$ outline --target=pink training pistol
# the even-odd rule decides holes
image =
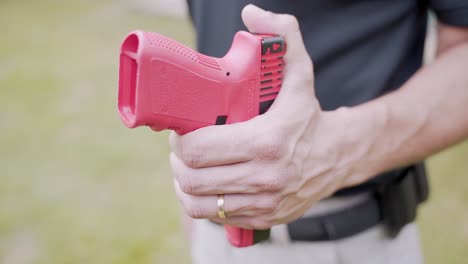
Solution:
[[[156,33],[133,31],[124,40],[121,46],[120,57],[118,108],[123,123],[128,127],[147,126],[156,131],[170,129],[181,135],[206,126],[229,124],[248,120],[267,111],[274,101],[281,88],[282,80],[283,56],[287,47],[282,37],[268,34],[254,34],[243,31],[236,32],[231,49],[223,58],[210,57],[197,52],[173,40]],[[225,225],[228,241],[236,247],[246,247],[268,238],[269,230],[249,230]]]

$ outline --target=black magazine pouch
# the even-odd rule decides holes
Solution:
[[[396,236],[404,225],[415,220],[418,206],[421,202],[427,200],[429,192],[428,181],[424,165],[422,162],[408,168],[408,169],[403,172],[401,177],[399,177],[392,182],[384,185],[380,187],[377,193],[377,197],[379,201],[382,215],[389,234],[391,236]]]

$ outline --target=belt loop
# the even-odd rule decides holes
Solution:
[[[331,222],[326,220],[327,219],[323,219],[321,222],[321,223],[324,228],[326,235],[329,241],[330,240],[334,240],[338,238],[335,225]]]

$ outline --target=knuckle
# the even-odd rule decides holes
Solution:
[[[191,194],[194,192],[194,184],[191,178],[188,174],[181,174],[177,176],[176,176],[178,181],[179,187],[184,193]]]
[[[182,149],[181,158],[185,165],[189,166],[187,167],[195,168],[199,166],[201,162],[201,151],[199,151],[199,148],[197,148],[189,146],[190,147],[185,147]]]
[[[259,178],[261,177],[255,177],[258,179],[250,185],[258,192],[276,193],[282,191],[285,185],[285,179],[282,178],[280,174],[275,173],[270,175],[269,175]]]
[[[286,24],[290,29],[295,30],[299,30],[299,24],[297,18],[295,16],[288,14],[284,14],[283,16],[284,24]]]
[[[199,186],[198,182],[191,180],[194,179],[194,169],[187,167],[186,166],[181,164],[183,162],[174,162],[172,158],[171,159],[171,167],[173,175],[177,182],[180,190],[185,193],[190,194],[194,194],[200,186]]]
[[[198,207],[191,207],[187,209],[186,208],[186,213],[192,218],[196,219],[200,219],[204,217],[204,214],[202,209]]]
[[[190,199],[189,198],[187,199],[182,200],[182,205],[184,210],[186,214],[192,218],[197,219],[203,218],[204,214],[204,212],[201,207],[200,207],[194,202]]]
[[[275,175],[271,177],[265,185],[268,191],[275,193],[276,192],[280,192],[285,186],[286,182],[286,178],[279,174],[275,174]]]
[[[279,199],[275,197],[269,197],[269,198],[262,201],[260,203],[258,207],[268,213],[271,213],[276,211],[279,205]]]
[[[282,140],[279,136],[275,136],[273,135],[271,136],[265,137],[261,140],[256,141],[258,142],[256,152],[257,150],[257,157],[258,155],[261,159],[270,160],[276,160],[280,159],[283,155],[285,148],[283,144]]]

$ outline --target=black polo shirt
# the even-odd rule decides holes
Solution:
[[[428,11],[432,10],[440,21],[446,24],[461,26],[468,26],[468,0],[258,0],[254,1],[238,0],[189,0],[189,9],[197,35],[197,45],[200,52],[213,56],[223,57],[231,45],[234,34],[239,30],[245,30],[240,16],[242,8],[249,3],[253,3],[267,10],[278,13],[287,13],[296,16],[299,22],[306,48],[314,63],[317,98],[324,110],[332,110],[342,106],[354,106],[365,102],[398,88],[421,67],[422,62]],[[395,172],[373,178],[365,187],[378,182],[385,182],[397,175]],[[356,189],[365,189],[361,186]]]

